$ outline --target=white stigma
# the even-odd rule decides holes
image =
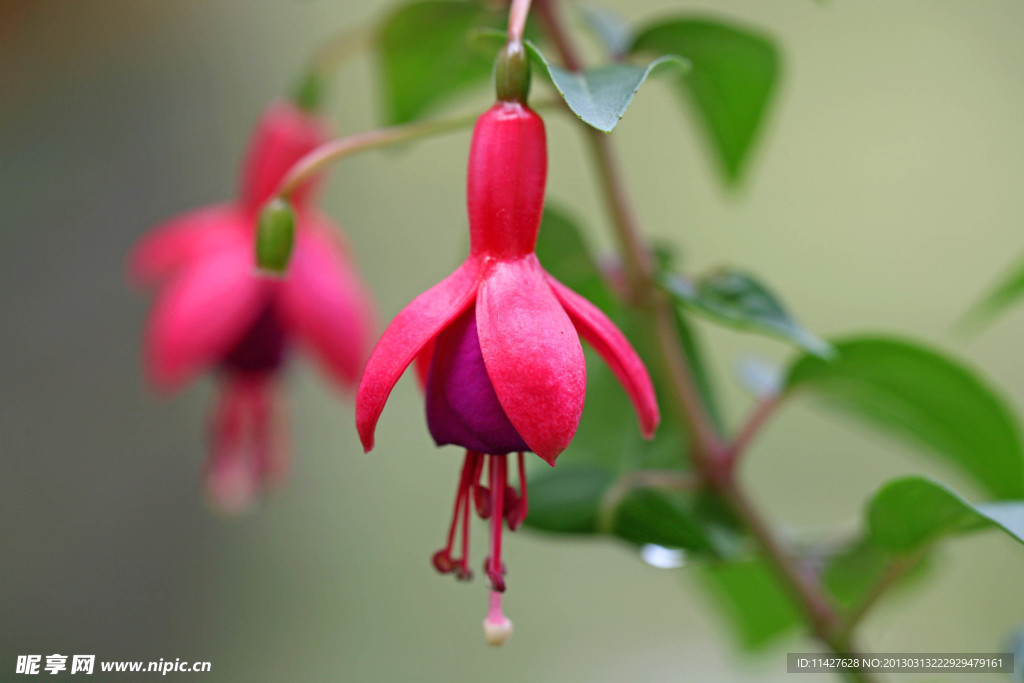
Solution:
[[[501,647],[513,635],[513,622],[505,616],[502,609],[501,593],[492,591],[490,595],[490,608],[486,617],[483,622],[483,629],[486,642],[493,647]]]

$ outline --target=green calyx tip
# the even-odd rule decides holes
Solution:
[[[265,205],[259,216],[256,239],[256,259],[258,268],[266,274],[281,275],[286,271],[294,245],[295,223],[295,215],[291,204],[286,200],[278,198]]]
[[[311,114],[317,113],[322,105],[326,89],[323,76],[317,69],[310,69],[302,78],[293,89],[291,99],[296,106],[305,112]]]
[[[521,43],[507,43],[497,57],[494,76],[497,99],[500,101],[525,103],[530,89],[530,65],[525,46]]]

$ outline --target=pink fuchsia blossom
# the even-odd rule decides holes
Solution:
[[[213,416],[211,449],[206,468],[206,487],[211,500],[222,509],[236,510],[249,506],[263,489],[282,477],[286,462],[277,385],[282,366],[294,341],[308,348],[339,387],[355,387],[373,339],[373,312],[368,293],[333,223],[311,206],[314,187],[305,184],[291,197],[297,218],[296,239],[290,267],[285,277],[269,278],[257,273],[253,246],[258,214],[292,164],[326,140],[326,128],[320,120],[288,103],[278,103],[266,110],[254,134],[243,169],[240,193],[236,201],[199,209],[174,218],[144,235],[129,258],[129,276],[139,285],[155,285],[159,288],[145,334],[145,369],[152,384],[165,391],[177,390],[202,371],[217,370],[221,376],[220,399]]]
[[[521,102],[499,102],[477,120],[470,152],[467,193],[471,244],[469,256],[453,274],[416,298],[390,323],[369,359],[357,395],[356,420],[365,450],[373,448],[375,427],[394,384],[414,359],[426,386],[426,411],[429,430],[438,445],[453,444],[466,448],[447,544],[432,559],[437,570],[470,579],[468,551],[470,509],[491,523],[491,550],[484,567],[492,590],[492,604],[484,626],[490,642],[501,643],[511,627],[501,610],[500,594],[505,590],[505,568],[501,560],[502,522],[514,531],[527,515],[527,494],[522,452],[532,451],[552,465],[574,437],[584,404],[586,372],[580,337],[588,341],[609,365],[633,402],[643,435],[651,437],[659,421],[659,411],[649,374],[627,339],[599,309],[546,273],[534,252],[543,206],[547,162],[544,126],[540,117]],[[509,486],[507,455],[517,453],[519,491]],[[462,528],[461,556],[453,557],[457,531]]]

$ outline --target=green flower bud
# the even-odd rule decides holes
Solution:
[[[256,259],[258,268],[268,274],[280,275],[285,272],[294,246],[295,226],[295,213],[290,203],[286,200],[278,198],[266,204],[260,213],[256,239]]]
[[[497,57],[495,68],[495,86],[498,101],[526,103],[530,85],[530,65],[525,46],[521,43],[507,43]]]

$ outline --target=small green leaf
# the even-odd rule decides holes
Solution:
[[[531,40],[523,41],[533,61],[547,75],[570,109],[585,123],[604,132],[611,132],[625,113],[639,88],[653,72],[663,66],[670,65],[685,70],[689,68],[689,62],[675,55],[663,55],[644,65],[617,63],[576,72],[551,63]],[[503,33],[484,30],[476,32],[475,37],[480,42],[493,42],[505,39]]]
[[[600,41],[611,58],[617,59],[628,53],[633,41],[632,29],[627,21],[615,11],[608,8],[594,5],[582,5],[580,8],[585,24]]]
[[[889,482],[876,493],[869,505],[867,516],[871,536],[877,545],[891,552],[905,554],[914,552],[936,541],[946,535],[985,529],[1000,529],[1020,543],[1024,543],[1024,501],[1005,501],[973,505],[944,485],[922,477],[908,477]]]
[[[502,28],[506,19],[502,13],[489,8],[487,3],[463,0],[425,0],[400,6],[384,21],[377,36],[387,121],[392,124],[403,123],[419,118],[445,101],[478,83],[487,81],[492,73],[494,54],[482,54],[466,39],[473,31],[482,27]]]
[[[989,292],[966,313],[957,326],[968,333],[979,331],[1004,312],[1024,295],[1024,259],[1002,276],[993,289]]]
[[[749,650],[762,649],[802,623],[801,617],[789,595],[765,561],[759,558],[750,558],[741,560],[709,564],[701,568],[701,577],[710,589],[709,593],[721,607],[742,647]]]
[[[723,269],[693,282],[674,275],[663,276],[662,281],[664,287],[679,303],[694,311],[708,316],[716,321],[741,329],[770,335],[790,342],[817,356],[828,358],[834,353],[829,345],[799,325],[770,290],[750,275],[734,269]]]
[[[674,18],[646,26],[638,31],[632,47],[633,52],[679,55],[692,63],[692,68],[680,80],[681,90],[696,110],[729,183],[738,182],[776,90],[780,68],[780,56],[773,42],[758,33],[719,21],[700,18]]]
[[[789,395],[799,390],[812,391],[827,398],[831,404],[870,421],[927,448],[972,477],[998,498],[1024,498],[1024,456],[1016,423],[1003,399],[968,368],[935,351],[904,340],[880,337],[860,337],[840,340],[833,344],[839,356],[830,362],[808,355],[799,358],[789,369],[784,392]]]
[[[535,60],[545,68],[550,79],[569,107],[584,123],[604,132],[611,132],[625,113],[638,90],[652,72],[664,65],[688,68],[687,61],[674,55],[666,55],[656,58],[645,66],[614,64],[576,72],[549,63],[532,43],[527,44]]]

